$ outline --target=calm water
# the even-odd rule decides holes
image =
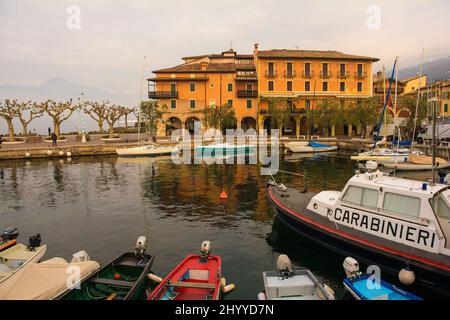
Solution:
[[[228,283],[235,283],[237,289],[226,297],[230,299],[255,299],[258,292],[262,290],[262,271],[274,270],[278,253],[287,253],[296,265],[310,268],[319,278],[332,287],[340,298],[345,298],[342,289],[342,258],[302,238],[275,219],[274,212],[265,197],[265,185],[268,178],[259,174],[260,168],[255,165],[173,165],[169,158],[150,158],[128,159],[113,157],[87,157],[70,160],[42,160],[7,162],[0,162],[0,227],[19,226],[20,242],[26,242],[30,233],[41,233],[44,243],[48,244],[47,258],[57,256],[69,259],[73,253],[79,250],[86,250],[92,258],[104,264],[121,253],[133,249],[137,237],[144,234],[147,238],[149,251],[156,256],[153,272],[163,277],[189,253],[197,253],[202,240],[210,240],[213,244],[213,254],[221,255],[223,261],[222,268]],[[347,154],[335,153],[313,158],[288,157],[280,164],[283,170],[305,174],[305,179],[297,177],[284,177],[285,184],[301,187],[306,183],[311,191],[319,191],[323,189],[341,189],[355,169]],[[225,201],[218,199],[223,187],[229,193],[229,200]]]

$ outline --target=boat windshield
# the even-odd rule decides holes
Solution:
[[[450,221],[450,209],[449,205],[450,201],[450,191],[447,191],[442,193],[433,199],[433,208],[435,212],[439,218],[449,219]]]

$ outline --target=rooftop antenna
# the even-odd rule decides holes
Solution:
[[[296,50],[299,50],[299,41],[297,41]]]

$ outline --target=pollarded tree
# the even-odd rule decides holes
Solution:
[[[105,119],[107,122],[109,126],[108,135],[109,138],[113,138],[114,134],[114,126],[116,122],[120,119],[120,117],[124,115],[124,107],[122,106],[116,105],[112,105],[107,108],[106,109],[106,114]]]
[[[416,108],[417,107],[417,118],[418,122],[416,124],[420,125],[427,117],[427,104],[426,100],[420,99],[417,106],[417,98],[410,96],[400,96],[398,99],[398,107],[402,109],[407,110],[410,115],[406,123],[406,129],[412,134],[414,127],[414,123]],[[417,129],[416,132],[417,134]]]
[[[135,109],[137,108],[131,107],[124,107],[124,111],[122,112],[124,112],[125,122],[125,127],[127,130],[128,126],[128,116],[131,114],[135,114]]]
[[[86,101],[82,106],[82,110],[87,114],[95,121],[97,122],[99,128],[99,132],[103,134],[104,130],[103,125],[106,120],[108,112],[108,110],[109,106],[110,108],[109,101],[102,101],[102,103],[96,102],[92,102]]]
[[[9,140],[11,142],[15,141],[14,134],[14,129],[13,120],[15,117],[17,113],[16,112],[16,107],[15,109],[14,104],[11,100],[7,99],[3,102],[5,103],[0,102],[0,117],[2,117],[7,123],[8,128]]]
[[[270,121],[272,126],[276,126],[278,128],[279,132],[279,138],[281,138],[282,134],[283,126],[288,125],[290,121],[291,114],[291,110],[287,107],[287,101],[285,100],[278,100],[274,99],[276,100],[269,100],[269,114],[271,115],[271,119]]]
[[[44,111],[52,118],[53,122],[54,131],[59,139],[60,135],[60,129],[61,125],[65,120],[69,119],[72,114],[77,108],[77,106],[72,104],[72,99],[66,102],[57,102],[50,99],[37,105],[37,109]]]
[[[24,136],[28,134],[28,126],[32,121],[33,120],[42,116],[43,116],[43,110],[40,109],[36,103],[31,103],[31,101],[23,102],[19,103],[15,101],[16,105],[16,110],[17,114],[16,114],[20,121],[22,125],[22,133]],[[27,118],[26,113],[28,113],[28,117]]]

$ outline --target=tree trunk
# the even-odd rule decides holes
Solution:
[[[114,123],[111,123],[110,121],[109,126],[109,138],[113,138],[114,132]]]
[[[28,124],[25,119],[19,118],[22,125],[22,134],[25,136],[29,135],[28,134]]]
[[[54,118],[53,122],[54,128],[54,132],[56,133],[57,137],[58,140],[60,137],[60,123],[56,120]]]
[[[128,118],[128,114],[125,114],[125,128],[128,129],[128,124],[127,120]]]
[[[105,121],[101,120],[96,121],[98,122],[99,129],[99,133],[102,133],[100,134],[104,133],[104,131],[103,126],[104,122]]]
[[[9,137],[9,142],[13,142],[15,141],[14,132],[14,128],[13,124],[12,119],[8,119],[5,121],[7,121]]]

